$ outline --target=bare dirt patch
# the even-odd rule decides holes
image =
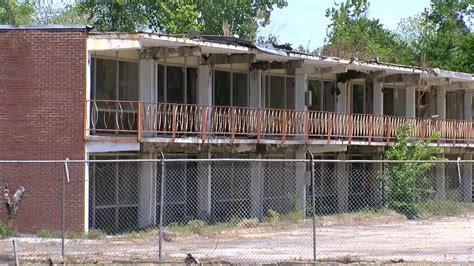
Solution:
[[[450,262],[474,262],[474,214],[452,217],[436,217],[419,220],[407,220],[402,216],[392,213],[376,215],[357,215],[341,217],[319,217],[316,232],[318,260],[325,261],[341,258],[349,258],[353,261],[380,262],[412,261],[445,263]],[[250,228],[236,228],[219,232],[196,234],[189,234],[166,231],[167,241],[164,241],[164,253],[168,261],[182,261],[188,252],[202,261],[216,261],[273,263],[280,261],[310,261],[313,255],[311,220],[298,223],[265,224]],[[104,237],[100,239],[69,239],[66,243],[66,258],[72,262],[91,262],[158,261],[158,236],[156,230],[144,233],[124,236]],[[16,237],[18,252],[22,261],[45,261],[49,258],[60,262],[61,243],[59,239],[48,239],[33,237]],[[0,256],[9,257],[13,254],[11,239],[0,240]]]

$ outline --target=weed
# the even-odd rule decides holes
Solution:
[[[12,228],[12,227],[7,224],[4,223],[0,221],[0,236],[1,238],[5,238],[10,237],[18,235],[17,234],[16,230]]]

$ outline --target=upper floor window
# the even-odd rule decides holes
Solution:
[[[197,73],[197,69],[193,67],[177,66],[159,64],[157,68],[157,96],[158,102],[189,104],[196,104]]]
[[[464,119],[464,91],[449,91],[451,92],[446,92],[446,118],[449,119]]]
[[[357,114],[364,114],[366,111],[366,89],[365,85],[361,84],[352,84],[352,113]]]
[[[249,90],[248,81],[248,75],[247,73],[231,71],[215,70],[213,72],[213,101],[214,105],[221,106],[235,106],[244,107],[248,106],[248,88]]]
[[[383,114],[393,116],[405,116],[406,108],[406,93],[405,89],[383,87]]]
[[[92,58],[91,77],[91,85],[92,99],[97,100],[119,100],[134,101],[138,100],[138,63],[133,61],[129,61],[110,59]]]
[[[265,98],[266,108],[287,109],[294,109],[295,103],[295,80],[293,76],[281,75],[266,75]]]
[[[323,111],[336,112],[337,92],[336,82],[332,81],[314,80],[308,80],[308,89],[311,93],[311,103],[308,107],[309,110],[319,111]]]

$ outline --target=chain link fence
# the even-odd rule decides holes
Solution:
[[[117,160],[108,160],[40,162],[0,162],[0,180],[5,187],[3,198],[4,202],[0,212],[3,222],[0,228],[0,259],[14,262],[16,254],[19,261],[88,262],[218,262],[259,263],[329,261],[349,262],[353,261],[376,262],[397,261],[474,262],[474,204],[472,200],[472,161],[412,162],[396,162],[361,160],[343,161],[331,160],[190,159],[139,160],[121,158]],[[17,191],[25,190],[19,204]]]

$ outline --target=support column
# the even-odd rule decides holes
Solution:
[[[264,206],[263,198],[264,182],[263,163],[259,161],[254,161],[250,163],[251,167],[251,182],[250,186],[251,208],[251,217],[262,219],[264,216],[263,204]],[[261,153],[254,156],[257,160],[262,158]]]
[[[446,89],[438,89],[437,94],[437,114],[439,119],[446,119]]]
[[[472,202],[473,193],[473,187],[472,166],[473,168],[472,163],[463,163],[463,175],[462,182],[460,187],[461,191],[461,197],[462,201],[467,202]],[[472,154],[465,154],[464,156],[464,160],[472,160]]]
[[[380,207],[382,207],[383,203],[383,196],[382,185],[381,181],[377,179],[377,176],[382,173],[383,169],[382,163],[378,162],[374,162],[376,163],[373,163],[372,175],[373,185],[372,202],[373,206]],[[382,160],[382,153],[380,152],[376,154],[375,154],[373,158],[375,160]]]
[[[413,118],[417,117],[416,116],[416,87],[407,87],[406,90],[406,95],[405,101],[406,99],[405,108],[405,113],[406,117]]]
[[[464,163],[463,168],[463,177],[461,185],[461,195],[462,201],[467,202],[472,202],[473,183],[472,170],[472,163]],[[464,120],[472,121],[472,98],[474,93],[470,92],[465,92],[464,97]],[[472,160],[472,154],[464,154],[464,160]]]
[[[348,212],[349,190],[349,185],[347,163],[336,163],[336,189],[338,204],[338,212]],[[338,160],[346,160],[346,153],[340,153],[336,156]]]
[[[250,103],[249,101],[249,106],[253,108],[260,108],[263,106],[262,99],[263,99],[262,94],[262,73],[264,73],[260,70],[251,70],[250,72],[249,97]]]
[[[340,92],[340,93],[337,97],[336,112],[341,113],[346,113],[348,110],[349,109],[347,105],[348,99],[348,94],[347,84],[349,83],[345,83],[337,82],[337,86]]]
[[[474,95],[474,93],[470,92],[465,92],[464,95],[464,120],[472,121],[472,98]]]
[[[212,105],[212,76],[211,69],[209,65],[199,65],[198,70],[198,78],[197,99],[197,103],[200,105],[204,105],[208,106]]]
[[[156,187],[157,171],[157,166],[156,162],[140,162],[140,177],[138,217],[139,228],[145,228],[151,226],[157,225],[156,215],[157,199]],[[146,152],[141,154],[141,158],[146,159],[154,159],[156,155],[152,152]]]
[[[446,196],[445,185],[445,163],[436,163],[436,178],[435,182],[436,198],[439,200],[444,200]],[[438,119],[446,119],[446,89],[438,89],[437,94],[437,111]],[[445,132],[441,132],[441,137],[445,136]],[[442,158],[445,156],[441,154],[439,157]]]
[[[383,115],[383,82],[380,82],[376,80],[378,79],[374,79],[373,88],[373,113],[376,115]]]
[[[197,206],[198,210],[197,213],[199,219],[204,220],[208,220],[211,215],[211,206],[212,201],[211,194],[212,185],[211,180],[212,180],[211,171],[211,164],[208,160],[208,162],[197,162]],[[203,159],[208,159],[212,157],[209,152],[206,153],[202,153],[198,155],[198,158]]]
[[[295,163],[295,191],[296,197],[301,207],[303,214],[304,218],[306,215],[306,188],[307,180],[306,163],[302,162],[299,162]],[[299,151],[295,152],[295,159],[306,159],[306,153],[303,151]]]
[[[301,68],[297,68],[295,71],[295,98],[294,96],[295,101],[294,106],[295,106],[295,110],[300,111],[304,111],[307,109],[305,103],[305,94],[307,90],[307,77],[306,70]]]
[[[445,168],[445,164],[443,163],[436,163],[436,170],[435,168],[436,174],[435,183],[436,199],[439,200],[445,200],[446,196],[446,189]],[[439,158],[444,158],[444,155],[438,155]]]
[[[154,84],[155,71],[154,68],[154,59],[141,59],[139,62],[139,70],[140,74],[139,75],[140,79],[139,86],[139,100],[147,102],[156,102],[157,97],[156,96],[156,90]]]

